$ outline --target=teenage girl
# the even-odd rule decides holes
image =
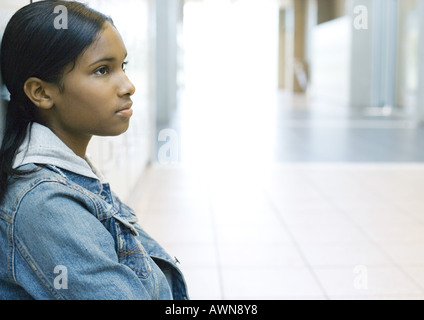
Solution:
[[[135,213],[112,193],[108,184],[86,157],[86,150],[92,136],[115,136],[127,131],[132,113],[132,96],[136,90],[125,74],[126,47],[110,18],[78,2],[68,1],[40,1],[26,6],[16,12],[7,25],[1,44],[1,72],[3,81],[10,93],[10,101],[7,108],[6,127],[0,153],[0,299],[188,299],[186,285],[182,274],[166,251],[138,225]],[[57,6],[66,6],[68,29],[56,28]]]

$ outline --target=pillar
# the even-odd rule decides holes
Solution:
[[[418,109],[418,113],[417,117],[420,122],[424,122],[424,63],[418,63],[418,69],[419,67],[418,76],[418,99],[417,103]],[[424,57],[424,1],[418,0],[419,19],[419,50],[418,57]]]
[[[308,0],[296,0],[294,1],[283,1],[280,9],[279,18],[279,70],[278,74],[279,80],[279,88],[295,92],[304,92],[306,89],[308,74],[307,49],[307,38]]]
[[[181,8],[181,0],[156,0],[156,65],[155,71],[156,77],[155,85],[156,97],[156,121],[159,126],[168,124],[174,113],[177,102],[177,40],[178,26]]]
[[[308,73],[307,51],[306,47],[307,43],[307,34],[308,0],[296,0],[293,2],[294,10],[294,62],[293,87],[293,92],[305,92],[307,83],[303,83],[303,81],[307,81]]]
[[[392,108],[396,107],[396,100],[397,46],[397,28],[398,0],[352,0],[352,31],[351,54],[351,86],[350,95],[351,107],[357,109],[372,107],[373,108],[387,107]],[[364,15],[364,10],[356,14],[354,10],[360,6],[366,8],[367,24],[367,28],[358,28],[355,22],[359,15]]]

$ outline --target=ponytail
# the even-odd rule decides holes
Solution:
[[[3,199],[7,189],[8,177],[14,174],[19,176],[26,172],[19,171],[13,169],[13,162],[17,153],[18,149],[23,142],[26,136],[28,126],[34,121],[34,112],[22,112],[22,107],[20,103],[13,99],[8,104],[6,119],[6,125],[2,143],[0,150],[0,203]]]

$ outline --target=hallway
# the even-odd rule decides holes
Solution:
[[[421,193],[424,187],[424,128],[404,110],[380,108],[350,108],[339,99],[326,98],[313,90],[304,95],[276,89],[278,18],[273,1],[256,5],[254,1],[215,1],[187,1],[185,6],[183,35],[179,40],[183,49],[183,73],[179,75],[180,88],[177,109],[172,122],[157,130],[167,129],[173,134],[157,143],[157,151],[172,140],[173,151],[178,153],[177,161],[162,165],[156,163],[149,167],[131,198],[142,226],[177,257],[186,276],[192,299],[424,299],[424,204]],[[333,77],[326,64],[319,81],[328,80],[326,89],[338,97],[337,88],[346,86],[345,76]],[[327,62],[339,61],[339,57],[332,56]]]
[[[181,162],[173,165],[154,165],[148,169],[132,202],[140,218],[141,225],[164,245],[180,262],[194,299],[424,299],[424,259],[421,253],[424,246],[424,206],[421,195],[424,185],[424,171],[422,147],[422,128],[407,120],[395,117],[383,118],[360,115],[354,116],[327,110],[322,106],[306,107],[304,97],[286,97],[281,105],[282,92],[261,107],[261,114],[254,114],[254,96],[243,98],[243,121],[237,115],[241,104],[221,103],[219,108],[208,108],[209,103],[199,104],[188,96],[183,97],[174,128],[180,135]],[[222,117],[222,109],[226,109],[226,117]],[[266,116],[276,120],[269,123]]]

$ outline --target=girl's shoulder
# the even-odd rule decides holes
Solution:
[[[1,214],[8,216],[13,219],[17,212],[36,210],[45,206],[45,202],[51,202],[54,198],[56,203],[63,207],[72,206],[72,203],[78,203],[96,214],[99,207],[95,195],[79,185],[74,183],[53,167],[44,165],[28,164],[19,168],[20,171],[25,172],[25,174],[12,176],[9,180],[6,194],[0,206]]]

